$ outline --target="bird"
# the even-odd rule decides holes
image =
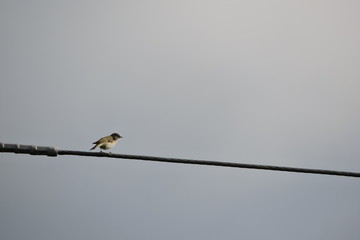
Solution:
[[[124,138],[117,133],[114,133],[112,134],[99,139],[98,141],[94,142],[95,146],[94,146],[89,150],[92,150],[96,148],[97,147],[104,150],[108,150],[114,147],[120,138]],[[101,153],[101,150],[100,151]]]

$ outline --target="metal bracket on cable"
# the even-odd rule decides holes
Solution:
[[[42,155],[52,156],[54,157],[58,155],[58,149],[54,147],[40,146],[30,145],[10,144],[4,143],[0,143],[0,152],[10,152],[20,154]]]

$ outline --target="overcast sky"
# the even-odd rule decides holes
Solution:
[[[116,131],[124,137],[111,151],[117,153],[211,160],[360,172],[360,2],[356,0],[245,0],[239,1],[221,0],[130,0],[118,1],[0,0],[0,142],[58,147],[62,149],[87,151],[92,147],[91,143]],[[360,180],[355,178],[150,162],[66,156],[48,157],[0,153],[0,238],[8,240],[119,239],[137,239],[208,240],[229,239],[360,240]]]

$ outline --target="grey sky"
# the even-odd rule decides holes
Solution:
[[[13,1],[1,0],[0,5],[0,124],[0,142],[56,146],[62,149],[89,150],[92,142],[112,132],[119,132],[124,137],[112,151],[118,153],[149,155],[338,170],[360,172],[360,114],[359,110],[360,70],[360,2],[351,0],[257,1],[160,1]],[[65,156],[54,158],[9,154],[0,154],[0,238],[9,240],[82,239],[287,239],[345,239],[356,240],[360,238],[359,180],[350,178],[172,164]]]

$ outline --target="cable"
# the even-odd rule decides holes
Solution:
[[[95,157],[102,157],[115,158],[128,159],[150,161],[162,162],[175,163],[188,164],[203,165],[216,166],[236,168],[243,168],[278,171],[293,172],[315,174],[329,175],[333,175],[351,177],[360,177],[360,173],[354,172],[337,171],[329,170],[315,169],[299,168],[264,165],[247,164],[241,163],[225,162],[202,160],[197,160],[174,158],[156,157],[150,156],[134,155],[118,154],[103,152],[88,152],[82,151],[64,150],[60,150],[54,147],[48,147],[28,145],[8,144],[0,143],[0,152],[10,152],[26,154],[37,155],[45,155],[49,156],[66,155],[84,156]]]

